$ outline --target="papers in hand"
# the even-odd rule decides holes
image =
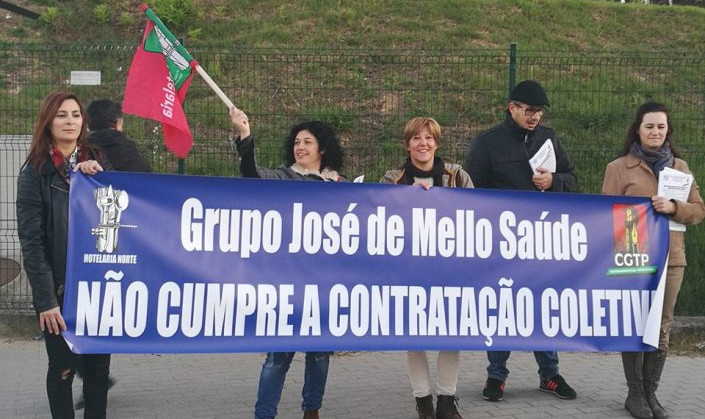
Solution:
[[[657,195],[670,199],[687,202],[690,190],[693,180],[693,175],[666,167],[659,174]],[[686,231],[685,225],[677,222],[669,218],[669,229],[673,231]]]
[[[357,176],[359,177],[354,178],[353,183],[363,183],[364,181],[364,175]]]
[[[551,139],[548,139],[541,147],[536,153],[529,161],[529,163],[534,173],[534,174],[538,174],[537,169],[542,168],[549,170],[552,174],[556,172],[556,159],[555,150]]]

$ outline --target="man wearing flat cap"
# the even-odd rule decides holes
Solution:
[[[539,124],[549,105],[549,101],[542,86],[537,81],[525,80],[515,86],[510,94],[504,122],[478,135],[472,142],[463,167],[469,173],[476,188],[503,189],[535,191],[573,192],[576,186],[576,176],[574,166],[555,132],[551,129]],[[563,399],[574,399],[577,395],[559,373],[557,352],[535,351],[534,355],[539,366],[540,384],[539,389]],[[502,401],[504,396],[504,384],[509,373],[506,365],[510,355],[510,351],[488,351],[488,376],[483,393],[484,399],[490,401]],[[555,156],[555,171],[545,167],[532,168],[530,161],[544,145],[552,146]]]

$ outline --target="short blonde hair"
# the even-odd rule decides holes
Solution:
[[[440,145],[441,135],[441,127],[435,119],[427,117],[414,117],[406,123],[404,130],[404,137],[405,145],[408,146],[411,138],[419,133],[423,128],[427,128],[429,132],[433,137],[436,142],[436,145]]]

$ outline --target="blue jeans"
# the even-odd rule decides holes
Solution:
[[[254,415],[256,419],[267,419],[274,418],[277,414],[277,407],[280,400],[287,372],[296,352],[273,352],[268,354],[261,371]],[[302,410],[317,410],[321,408],[328,372],[330,352],[306,352],[304,385],[302,392]]]
[[[511,352],[507,351],[488,351],[487,355],[489,362],[487,369],[488,373],[488,378],[493,378],[505,382],[510,372],[506,367],[507,360],[509,359]],[[541,380],[546,380],[559,374],[558,359],[557,352],[535,351],[534,355],[539,367],[538,373],[539,373]]]

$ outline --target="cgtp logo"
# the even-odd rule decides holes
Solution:
[[[110,186],[96,189],[94,193],[96,200],[96,205],[100,212],[100,220],[98,226],[91,230],[92,235],[97,235],[96,249],[100,252],[112,253],[116,251],[118,246],[118,233],[121,226],[120,220],[122,213],[129,205],[129,198],[126,191],[114,189]]]
[[[613,217],[614,251],[614,263],[615,267],[608,270],[608,275],[625,275],[649,273],[656,272],[656,266],[649,266],[649,239],[646,219],[647,207],[642,204],[636,205],[614,204],[612,213]]]

